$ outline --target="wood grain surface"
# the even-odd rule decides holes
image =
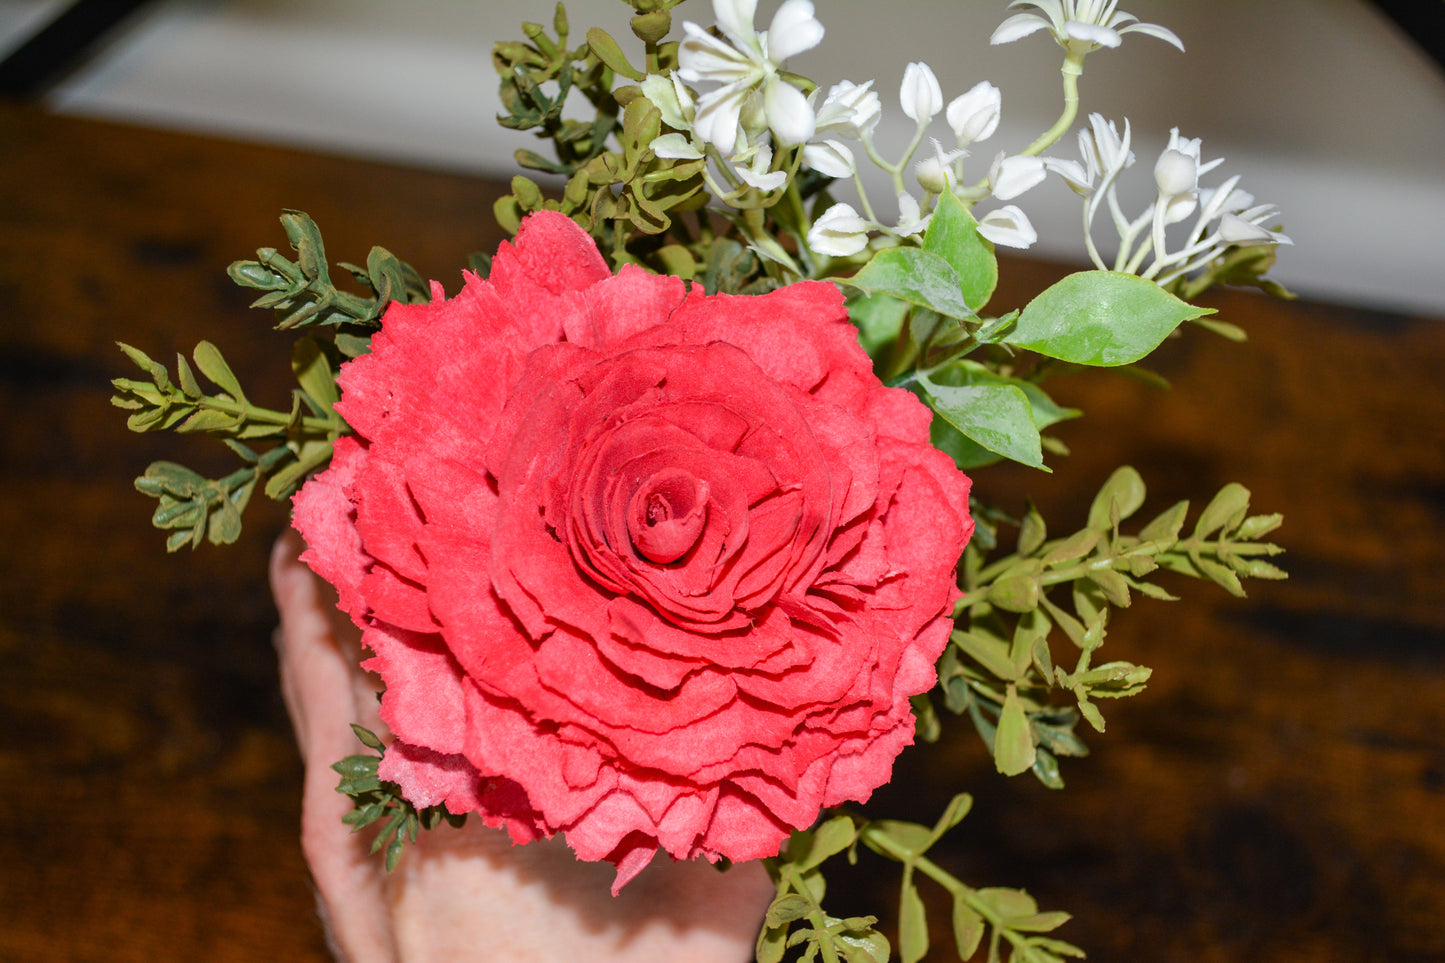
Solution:
[[[300,771],[276,685],[264,557],[286,518],[276,505],[254,505],[241,544],[167,555],[130,480],[158,457],[219,470],[230,456],[210,441],[131,435],[108,402],[110,378],[131,375],[113,342],[123,339],[163,359],[205,337],[221,348],[254,398],[287,403],[287,342],[224,276],[227,262],[285,240],[274,218],[284,206],[308,210],[324,230],[332,260],[360,260],[379,242],[455,291],[463,257],[500,239],[489,210],[498,187],[481,180],[73,119],[0,103],[0,700],[0,961],[326,960],[297,838]],[[1060,931],[1100,961],[1421,961],[1445,959],[1445,394],[1445,324],[1227,292],[1210,302],[1251,335],[1245,347],[1194,330],[1161,349],[1156,366],[1176,387],[1167,393],[1109,373],[1061,383],[1060,396],[1089,414],[1059,431],[1074,452],[1051,475],[991,468],[976,480],[983,497],[1017,510],[1028,490],[1060,532],[1082,521],[1090,495],[1120,461],[1138,466],[1152,492],[1146,511],[1238,481],[1252,489],[1258,511],[1285,511],[1288,583],[1254,583],[1247,601],[1183,580],[1169,583],[1182,602],[1141,602],[1114,623],[1105,653],[1156,668],[1147,692],[1108,711],[1108,734],[1090,736],[1093,758],[1065,763],[1066,791],[999,777],[965,726],[938,748],[904,754],[897,788],[879,795],[879,809],[928,819],[956,785],[976,793],[977,809],[953,834],[944,861],[974,885],[1022,885],[1078,918]],[[834,892],[839,911],[891,900],[896,877],[872,862]],[[1010,259],[999,299],[1019,305],[1063,269]],[[934,959],[951,959],[940,929]]]

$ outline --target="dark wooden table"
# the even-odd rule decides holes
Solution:
[[[494,246],[493,185],[480,180],[65,118],[0,104],[0,719],[0,961],[325,960],[297,838],[299,767],[276,688],[264,558],[285,514],[265,505],[238,546],[167,556],[130,481],[151,459],[172,457],[206,467],[207,444],[131,434],[108,402],[108,379],[129,373],[113,342],[124,339],[162,358],[205,337],[219,345],[254,395],[285,404],[285,341],[225,278],[224,265],[260,246],[285,244],[274,217],[283,206],[307,209],[323,227],[333,259],[361,260],[381,242],[454,290],[465,253]],[[1091,759],[1065,764],[1065,792],[996,776],[972,737],[902,766],[958,780],[979,798],[945,857],[969,882],[1028,886],[1044,904],[1079,915],[1063,932],[1101,961],[1445,960],[1445,393],[1445,326],[1440,321],[1227,294],[1215,299],[1222,316],[1250,330],[1243,348],[1197,332],[1165,346],[1157,366],[1177,387],[1167,394],[1111,375],[1071,384],[1066,396],[1090,415],[1060,432],[1075,452],[1052,477],[989,470],[979,491],[1015,509],[1025,484],[1060,527],[1081,519],[1089,494],[1121,460],[1141,468],[1156,506],[1237,480],[1252,488],[1258,510],[1285,510],[1288,583],[1256,583],[1243,603],[1205,585],[1175,584],[1181,603],[1141,603],[1115,623],[1108,649],[1157,669],[1148,692],[1113,709]],[[1002,297],[1019,303],[1060,269],[1011,260]]]

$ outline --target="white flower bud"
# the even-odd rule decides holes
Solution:
[[[1166,149],[1161,154],[1156,164],[1154,173],[1160,196],[1166,198],[1171,198],[1194,191],[1197,187],[1198,165],[1195,158],[1176,149]]]
[[[832,206],[815,221],[808,233],[807,244],[814,252],[828,256],[847,257],[862,251],[868,244],[869,222],[863,218],[848,204],[840,203]]]
[[[942,92],[935,75],[924,62],[911,62],[906,67],[900,91],[900,102],[904,114],[921,125],[928,123],[942,108]]]
[[[983,81],[949,103],[946,112],[947,122],[956,135],[958,145],[962,146],[988,139],[996,130],[1001,116],[1001,91],[988,81]]]
[[[995,158],[990,168],[989,177],[990,192],[998,199],[1006,200],[1019,196],[1039,183],[1047,176],[1043,160],[1037,157],[1019,155],[1008,157],[1001,151]]]
[[[802,158],[803,164],[829,177],[840,178],[852,177],[855,172],[856,165],[852,152],[844,143],[835,139],[828,139],[820,143],[811,143],[804,147]]]

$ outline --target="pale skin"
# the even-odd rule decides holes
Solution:
[[[615,898],[608,892],[614,875],[611,864],[578,862],[560,838],[516,847],[504,833],[471,820],[460,830],[444,826],[423,835],[388,875],[379,856],[368,855],[369,831],[353,835],[341,819],[351,804],[335,790],[337,777],[329,765],[361,750],[348,725],[354,721],[382,734],[373,679],[358,667],[362,656],[357,629],[336,609],[334,594],[299,561],[300,539],[290,532],[279,540],[271,557],[271,583],[282,621],[276,635],[283,692],[305,766],[301,840],[333,951],[343,963],[498,960],[535,961],[742,963],[752,957],[753,942],[774,888],[758,863],[741,864],[723,873],[704,862],[675,863],[662,854]]]

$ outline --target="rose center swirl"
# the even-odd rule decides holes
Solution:
[[[627,514],[628,536],[633,546],[640,555],[653,562],[664,564],[675,561],[684,555],[696,544],[706,522],[709,487],[706,480],[679,469],[664,469],[653,474],[640,484],[630,499]]]

